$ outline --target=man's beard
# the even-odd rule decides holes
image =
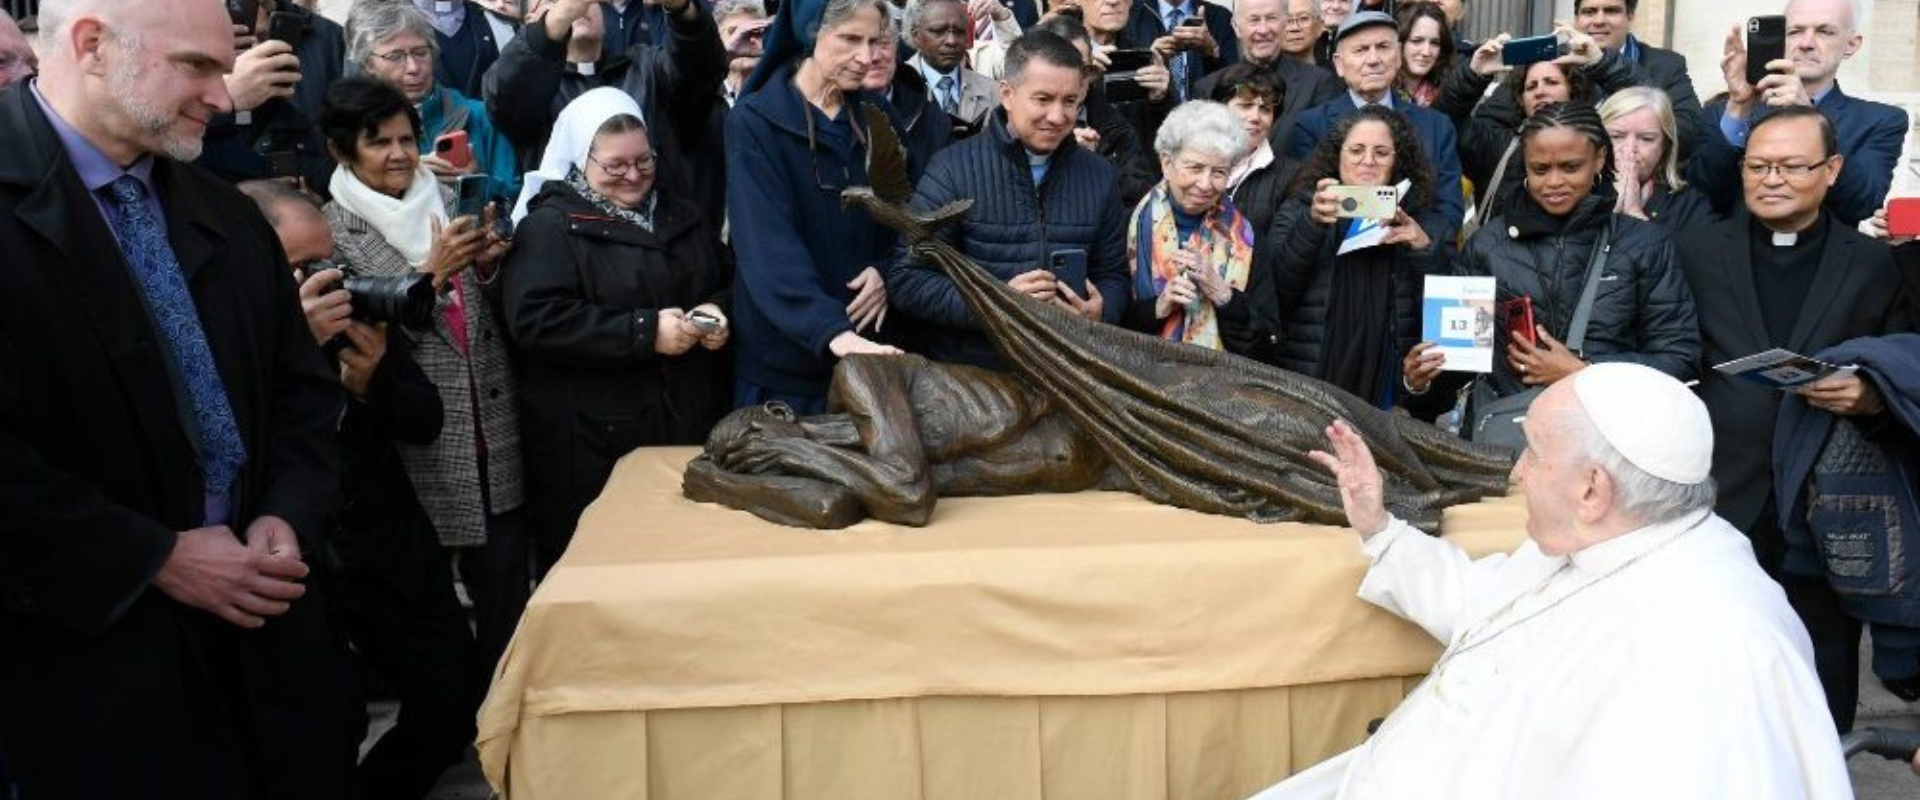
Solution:
[[[157,141],[163,154],[173,159],[185,162],[197,160],[203,150],[203,142],[200,136],[181,136],[170,131],[178,117],[177,113],[151,104],[142,96],[137,83],[140,68],[136,56],[140,51],[140,42],[122,35],[122,58],[118,59],[107,75],[107,86],[109,94],[120,109],[152,141]]]

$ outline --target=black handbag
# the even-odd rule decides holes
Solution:
[[[1471,394],[1472,423],[1465,437],[1473,441],[1521,449],[1527,445],[1522,423],[1530,405],[1547,387],[1536,386],[1517,393],[1501,396],[1496,393],[1489,376],[1483,376],[1474,382]],[[1584,290],[1577,305],[1564,342],[1567,348],[1577,354],[1581,352],[1610,245],[1614,222],[1610,215],[1591,252]]]

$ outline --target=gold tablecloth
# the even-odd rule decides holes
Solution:
[[[663,800],[925,798],[1239,798],[1362,740],[1366,722],[1391,710],[1438,655],[1439,646],[1420,630],[1353,597],[1366,563],[1352,531],[1319,525],[1264,525],[1155,505],[1129,494],[1106,493],[941,500],[931,525],[917,530],[869,521],[837,533],[790,529],[680,496],[680,472],[695,448],[641,450],[621,461],[602,497],[585,513],[568,554],[537,591],[496,674],[479,722],[479,751],[488,780],[510,800]],[[1474,554],[1511,549],[1523,535],[1524,510],[1515,496],[1448,511],[1444,531]]]

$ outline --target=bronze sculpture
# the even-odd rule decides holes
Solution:
[[[722,503],[785,525],[840,528],[868,517],[909,525],[926,525],[940,495],[997,495],[1106,489],[1131,491],[1156,502],[1259,521],[1345,522],[1336,483],[1305,454],[1323,444],[1323,430],[1335,418],[1345,419],[1366,438],[1380,464],[1390,510],[1424,530],[1436,530],[1441,508],[1505,491],[1512,452],[1466,442],[1426,423],[1382,410],[1325,383],[1240,357],[1091,322],[1012,290],[931,234],[964,214],[967,201],[919,215],[904,208],[911,196],[901,148],[884,114],[868,107],[870,188],[849,188],[842,196],[901,233],[915,258],[930,259],[949,275],[1011,372],[936,363],[917,356],[855,356],[836,367],[827,416],[800,419],[778,404],[738,409],[714,427],[703,453],[688,465],[682,489],[690,499]]]

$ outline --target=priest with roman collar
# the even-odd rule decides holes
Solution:
[[[1739,167],[1744,202],[1729,220],[1695,234],[1676,238],[1675,249],[1693,293],[1702,342],[1700,397],[1707,405],[1719,443],[1711,473],[1722,489],[1716,512],[1749,537],[1763,569],[1780,581],[1815,645],[1816,663],[1838,729],[1852,728],[1859,671],[1858,629],[1825,579],[1795,575],[1783,569],[1787,557],[1781,519],[1796,512],[1783,506],[1772,468],[1776,423],[1784,392],[1712,370],[1712,366],[1778,348],[1810,357],[1850,340],[1913,331],[1913,304],[1903,297],[1905,288],[1889,247],[1860,233],[1835,214],[1829,196],[1847,165],[1831,119],[1813,107],[1787,105],[1753,122]],[[1798,390],[1812,408],[1875,428],[1887,405],[1874,384],[1857,372],[1834,375]]]
[[[1716,485],[1710,476],[1715,438],[1705,405],[1677,380],[1642,365],[1594,364],[1553,385],[1534,402],[1523,424],[1528,443],[1513,472],[1526,497],[1528,540],[1513,552],[1472,560],[1460,548],[1388,516],[1382,503],[1381,476],[1363,440],[1342,421],[1327,429],[1332,451],[1312,455],[1338,477],[1346,512],[1371,562],[1359,597],[1419,625],[1447,646],[1428,676],[1365,742],[1258,795],[1256,800],[1422,798],[1557,800],[1563,798],[1848,798],[1851,790],[1837,735],[1813,671],[1809,638],[1777,585],[1760,569],[1745,536],[1713,511]]]

